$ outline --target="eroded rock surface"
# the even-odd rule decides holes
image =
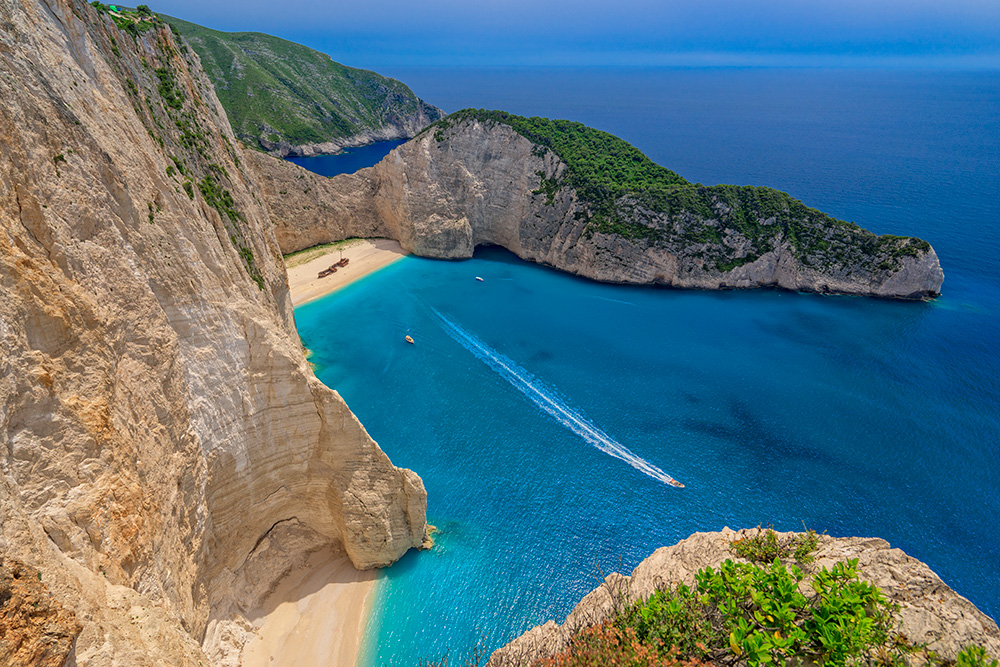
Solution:
[[[9,666],[61,667],[69,656],[73,642],[82,629],[76,616],[53,599],[42,580],[40,572],[30,569],[22,563],[0,556],[0,664]]]
[[[424,538],[426,498],[418,475],[393,466],[341,399],[313,376],[298,341],[284,269],[268,212],[259,200],[257,176],[241,158],[227,119],[195,56],[161,23],[134,38],[89,4],[71,0],[0,0],[0,403],[0,553],[41,574],[53,600],[75,616],[82,627],[69,656],[78,665],[194,665],[225,652],[225,623],[239,623],[247,573],[266,540],[295,539],[311,548],[343,549],[359,569],[389,564]],[[272,567],[254,569],[257,587],[281,573],[297,556],[294,549],[270,549]]]
[[[807,577],[800,585],[807,591],[811,575],[824,567],[830,569],[835,563],[857,558],[859,577],[880,588],[891,601],[899,605],[900,631],[916,644],[925,644],[944,659],[953,659],[962,648],[970,644],[982,645],[993,656],[1000,656],[1000,631],[993,620],[981,612],[969,601],[952,590],[924,564],[878,538],[835,538],[822,535],[811,564],[798,564]],[[550,621],[527,632],[493,654],[488,664],[497,667],[527,664],[561,651],[579,630],[611,618],[622,605],[647,597],[659,587],[680,582],[694,587],[696,572],[707,567],[717,568],[726,559],[740,561],[729,548],[731,541],[757,532],[725,529],[720,532],[696,533],[672,546],[660,548],[638,565],[630,576],[613,573],[607,576],[603,584],[584,597],[562,624]],[[793,533],[778,533],[779,537],[787,538]]]

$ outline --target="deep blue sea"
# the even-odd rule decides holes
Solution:
[[[323,155],[307,157],[289,157],[288,160],[318,174],[329,177],[347,173],[353,173],[360,169],[374,165],[395,148],[404,143],[406,140],[390,140],[377,142],[364,146],[343,149],[340,153],[333,155]]]
[[[934,244],[945,270],[944,296],[931,303],[907,303],[773,291],[704,292],[602,285],[528,264],[499,249],[482,249],[472,261],[452,262],[407,258],[295,313],[322,380],[340,392],[393,462],[419,472],[428,490],[429,522],[440,528],[433,551],[409,554],[381,575],[363,659],[364,665],[413,665],[420,657],[460,659],[479,636],[492,649],[548,618],[561,621],[579,598],[597,584],[597,570],[631,569],[652,551],[697,531],[771,524],[776,528],[881,537],[930,565],[948,584],[996,618],[1000,613],[1000,138],[999,73],[791,70],[389,71],[446,111],[472,106],[578,120],[621,136],[693,182],[769,185],[788,191],[807,204],[880,233],[915,234]],[[668,487],[662,474],[682,481],[686,489]]]

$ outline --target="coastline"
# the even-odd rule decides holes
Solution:
[[[312,554],[305,564],[284,576],[275,590],[260,607],[248,614],[254,628],[254,637],[244,646],[240,662],[243,667],[299,667],[303,665],[355,665],[362,645],[377,575],[375,570],[357,571],[346,556],[321,551]]]
[[[408,255],[397,242],[389,239],[359,239],[340,248],[331,248],[322,254],[303,263],[286,268],[293,307],[298,306],[325,296]],[[318,273],[340,259],[342,253],[344,258],[351,260],[347,266],[340,269],[335,273],[324,278],[317,278]]]

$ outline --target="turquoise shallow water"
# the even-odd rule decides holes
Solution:
[[[1000,388],[997,353],[1000,337],[997,114],[1000,91],[996,75],[940,76],[868,85],[866,75],[829,74],[837,92],[816,103],[797,72],[767,87],[751,72],[734,72],[718,84],[718,136],[696,139],[664,122],[659,139],[632,140],[652,154],[672,149],[691,174],[660,156],[659,160],[694,179],[779,185],[809,203],[878,231],[921,235],[936,245],[946,273],[945,295],[933,303],[905,303],[769,291],[715,293],[601,285],[522,262],[500,249],[481,249],[474,260],[450,263],[409,257],[295,313],[303,340],[315,353],[319,377],[341,393],[395,463],[418,471],[428,488],[429,520],[441,530],[433,551],[409,554],[383,573],[369,629],[363,664],[415,664],[419,657],[460,656],[481,635],[491,649],[549,617],[561,620],[580,596],[595,586],[597,567],[630,569],[655,549],[701,530],[772,523],[778,529],[813,528],[836,535],[878,535],[927,563],[951,585],[992,616],[1000,613],[1000,543],[995,532],[1000,514]],[[683,86],[706,85],[680,73],[668,113],[702,123],[704,91],[686,98]],[[735,93],[764,128],[731,147],[726,141]],[[686,484],[684,490],[665,485],[649,465]],[[638,103],[631,119],[641,127],[645,107]]]

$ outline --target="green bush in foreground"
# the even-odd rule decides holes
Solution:
[[[704,667],[715,666],[834,667],[1000,667],[982,646],[965,646],[953,660],[940,657],[925,645],[913,644],[900,630],[899,607],[888,600],[879,588],[860,579],[857,558],[813,571],[809,580],[798,566],[785,567],[777,557],[765,564],[725,561],[717,569],[708,567],[696,573],[694,588],[680,583],[659,588],[646,598],[627,605],[627,588],[609,587],[608,592],[619,610],[611,619],[578,629],[563,651],[532,662],[513,654],[494,656],[490,664],[506,667],[602,667],[609,665],[633,667]],[[768,529],[732,544],[744,544],[756,554],[769,550],[781,551],[783,558],[793,553],[800,562],[807,562],[819,539],[814,531],[783,537]],[[478,649],[465,661],[450,661],[447,654],[437,661],[420,661],[422,667],[482,667],[487,653]]]
[[[962,649],[956,658],[955,667],[998,667],[998,660],[990,658],[983,647],[979,646],[969,646]]]
[[[658,591],[620,614],[614,623],[621,629],[633,627],[639,642],[654,640],[659,645],[678,648],[680,659],[698,659],[716,662],[744,662],[749,665],[784,664],[790,660],[799,659],[826,665],[844,665],[875,658],[882,664],[895,664],[902,659],[905,643],[896,641],[894,611],[879,589],[858,579],[855,560],[836,564],[831,570],[821,569],[812,580],[813,595],[807,596],[798,590],[804,575],[796,566],[790,570],[776,560],[766,567],[726,560],[718,570],[709,567],[698,572],[696,590],[682,586]]]

